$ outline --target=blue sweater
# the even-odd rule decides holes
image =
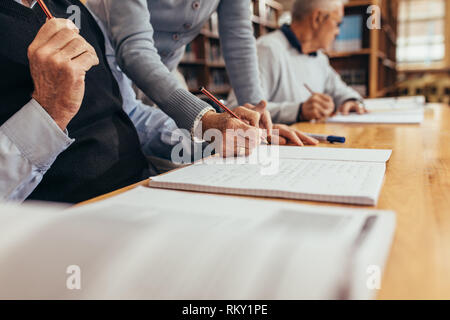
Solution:
[[[192,41],[200,32],[202,27],[214,11],[218,12],[220,39],[229,77],[240,104],[257,103],[263,98],[259,80],[255,41],[250,16],[250,0],[119,0],[89,0],[88,5],[107,27],[109,35],[116,49],[117,59],[120,67],[146,95],[152,99],[162,110],[175,120],[179,127],[192,130],[194,123],[205,111],[209,105],[187,92],[170,72],[175,69],[183,56],[185,45]]]

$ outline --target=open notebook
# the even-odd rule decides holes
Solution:
[[[151,178],[150,187],[217,193],[294,199],[366,205],[376,205],[383,182],[386,166],[391,154],[391,150],[341,149],[330,148],[261,146],[251,157],[240,159],[223,159],[218,157],[208,158],[203,161],[167,174]]]
[[[378,99],[366,99],[365,104],[370,113],[362,115],[355,114],[351,114],[347,116],[341,115],[337,115],[328,119],[327,122],[334,123],[367,123],[390,124],[421,124],[424,120],[424,115],[425,97],[418,96],[416,97],[382,98]]]
[[[366,299],[375,297],[395,230],[395,213],[386,211],[308,206],[279,202],[200,194],[140,187],[116,197],[94,204],[64,211],[18,207],[0,207],[0,299],[234,299]],[[81,287],[76,289],[77,280]]]

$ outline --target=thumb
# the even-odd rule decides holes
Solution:
[[[267,106],[267,102],[265,100],[261,100],[255,107],[255,111],[262,113],[264,112]]]

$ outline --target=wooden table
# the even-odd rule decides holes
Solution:
[[[421,125],[367,125],[345,124],[297,124],[297,128],[305,132],[340,135],[347,137],[346,148],[393,149],[393,155],[387,166],[386,177],[377,208],[396,211],[397,215],[397,229],[392,249],[386,268],[379,299],[450,299],[450,107],[445,105],[430,105],[426,112],[426,121]],[[97,201],[136,187],[134,185],[111,194],[90,201]],[[343,206],[331,204],[302,201],[296,201],[303,204],[334,206]],[[321,147],[343,147],[324,144]],[[136,185],[147,185],[147,180]]]

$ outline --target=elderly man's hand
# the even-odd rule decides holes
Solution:
[[[350,112],[354,112],[358,114],[364,114],[368,112],[363,105],[359,102],[357,101],[351,100],[346,102],[339,107],[338,112],[339,112],[344,115],[348,115]]]
[[[93,47],[79,35],[79,30],[70,20],[53,18],[47,21],[40,30],[28,49],[28,55],[31,74],[35,89],[32,96],[48,113],[63,131],[77,113],[81,106],[85,90],[85,74],[93,66],[98,64],[99,60]]]
[[[333,100],[330,96],[325,94],[315,93],[305,102],[303,103],[302,110],[302,118],[305,120],[322,120],[332,115],[335,109],[335,106]]]

